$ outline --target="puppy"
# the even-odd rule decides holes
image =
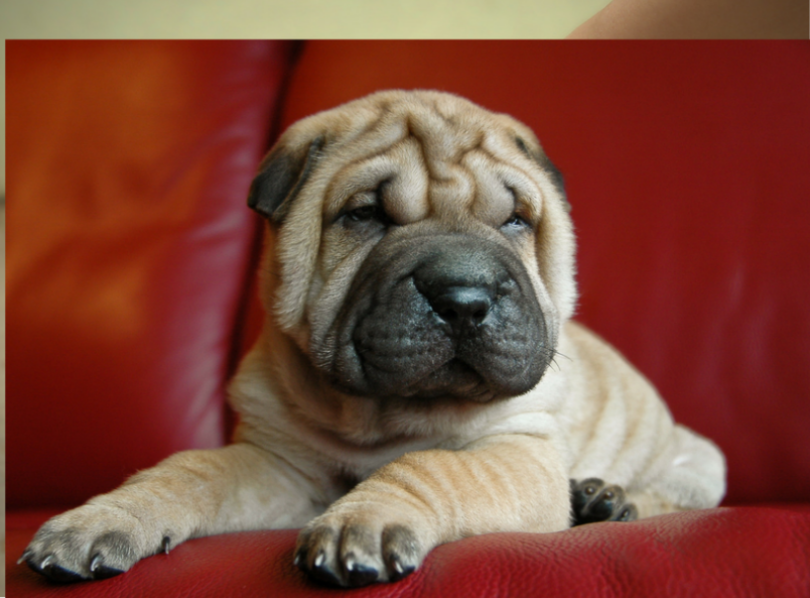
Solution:
[[[387,91],[303,119],[288,130],[262,164],[250,190],[249,205],[267,219],[266,248],[261,268],[261,294],[267,314],[262,336],[244,360],[229,390],[240,419],[234,443],[221,449],[182,452],[129,479],[124,485],[44,524],[21,559],[54,580],[99,579],[126,571],[138,560],[193,537],[243,530],[302,527],[294,558],[297,565],[317,580],[342,587],[397,580],[414,571],[434,546],[470,535],[506,531],[553,532],[587,521],[620,520],[717,505],[724,494],[724,456],[713,444],[675,422],[652,386],[610,346],[571,319],[576,299],[573,229],[561,178],[529,129],[507,116],[489,112],[461,98],[444,93]]]

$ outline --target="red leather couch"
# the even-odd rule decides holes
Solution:
[[[437,88],[462,94],[491,109],[511,113],[534,128],[548,153],[563,171],[579,236],[580,319],[613,342],[659,387],[677,419],[717,441],[728,457],[728,495],[723,507],[626,523],[593,524],[550,535],[492,534],[441,546],[406,581],[351,591],[356,596],[810,596],[810,97],[810,46],[802,42],[593,42],[13,42],[7,46],[7,591],[9,596],[311,596],[337,593],[309,582],[291,563],[296,531],[260,531],[193,540],[138,564],[127,574],[104,581],[56,587],[16,562],[38,525],[48,516],[116,486],[127,476],[182,448],[220,446],[233,424],[222,389],[260,321],[252,279],[262,229],[244,202],[255,167],[281,127],[305,115],[380,88]]]

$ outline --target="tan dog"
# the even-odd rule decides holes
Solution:
[[[295,556],[296,564],[322,582],[351,586],[399,579],[413,571],[434,546],[470,535],[502,531],[552,532],[589,520],[620,520],[718,504],[724,492],[724,459],[715,446],[675,423],[651,385],[608,345],[570,319],[575,306],[574,239],[561,179],[528,129],[508,116],[493,114],[455,96],[433,92],[383,92],[307,118],[290,128],[265,160],[251,190],[250,205],[269,219],[261,290],[268,316],[263,334],[243,363],[231,387],[232,403],[242,417],[234,444],[218,450],[182,452],[128,480],[122,487],[45,523],[22,557],[34,569],[56,580],[103,578],[129,569],[136,561],[192,537],[242,530],[303,526]]]

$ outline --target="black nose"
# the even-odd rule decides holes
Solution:
[[[451,238],[422,259],[413,271],[413,280],[417,290],[424,296],[437,316],[452,327],[455,336],[465,336],[492,319],[492,312],[496,310],[499,299],[498,290],[511,278],[500,258],[489,248],[465,239]]]
[[[426,296],[436,314],[443,320],[455,328],[466,326],[478,326],[486,317],[492,308],[493,298],[487,288],[479,287],[454,286],[445,288],[435,294]]]

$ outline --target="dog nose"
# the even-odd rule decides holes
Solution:
[[[444,289],[432,296],[427,297],[433,309],[438,316],[454,328],[466,326],[477,326],[484,320],[491,310],[493,303],[493,298],[488,288],[480,287],[455,286]]]

